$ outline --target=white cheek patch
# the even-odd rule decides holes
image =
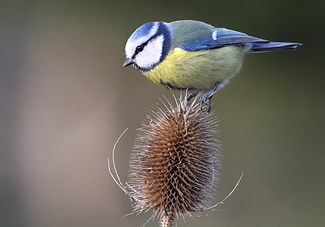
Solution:
[[[162,55],[163,47],[164,37],[165,36],[161,35],[156,38],[148,42],[148,43],[145,47],[142,52],[141,52],[136,56],[135,61],[138,66],[142,68],[148,69],[155,65],[156,64],[158,64]]]
[[[154,24],[150,30],[149,33],[136,40],[132,42],[131,40],[132,34],[131,36],[128,40],[126,44],[125,51],[126,57],[127,57],[131,58],[135,52],[136,47],[144,43],[148,40],[153,36],[155,35],[159,27],[159,23],[158,22],[154,22]],[[138,31],[136,30],[134,33],[135,33]]]

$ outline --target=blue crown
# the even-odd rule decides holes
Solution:
[[[133,42],[134,41],[148,34],[149,34],[149,33],[151,29],[154,25],[154,22],[149,22],[136,29],[135,31],[131,36],[129,39],[129,41]]]

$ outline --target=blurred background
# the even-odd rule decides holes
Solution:
[[[131,227],[143,225],[152,213],[122,217],[132,211],[130,200],[114,183],[107,170],[107,157],[111,155],[114,142],[125,129],[130,128],[118,145],[116,152],[116,162],[123,182],[127,181],[129,156],[136,133],[149,110],[165,95],[171,97],[170,92],[153,84],[132,67],[123,68],[125,42],[133,31],[145,22],[161,20],[196,19],[216,26],[229,28],[270,40],[299,42],[305,44],[296,50],[249,55],[241,71],[228,86],[218,92],[213,99],[213,109],[218,117],[223,145],[223,168],[219,185],[215,197],[215,202],[222,200],[232,189],[242,172],[246,173],[235,193],[216,211],[210,211],[208,216],[196,219],[179,220],[178,226],[297,226],[320,226],[324,224],[325,183],[324,178],[325,144],[324,139],[325,95],[325,51],[323,39],[325,4],[323,0],[299,1],[287,0],[231,1],[202,0],[198,1],[103,1],[99,0],[83,1],[0,0],[0,226],[49,227],[92,226],[96,227],[117,226]],[[146,226],[158,226],[157,219]]]

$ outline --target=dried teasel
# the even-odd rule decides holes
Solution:
[[[139,130],[131,156],[129,174],[129,182],[124,185],[121,182],[116,170],[114,159],[115,144],[113,151],[113,163],[115,178],[109,166],[110,173],[115,181],[124,192],[129,195],[134,202],[134,208],[135,212],[139,212],[153,210],[153,215],[148,221],[156,216],[160,217],[162,227],[169,227],[173,225],[174,219],[187,216],[194,217],[194,213],[201,214],[214,208],[225,201],[230,196],[237,186],[240,180],[237,183],[235,187],[226,198],[211,207],[211,201],[213,198],[213,193],[218,180],[219,171],[221,166],[220,159],[220,143],[218,139],[217,121],[211,113],[203,112],[196,99],[190,104],[181,96],[178,101],[174,96],[176,105],[174,107],[167,99],[167,104],[163,103],[163,107],[158,106],[157,110],[149,114]]]

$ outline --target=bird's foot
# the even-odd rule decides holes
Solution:
[[[203,108],[204,103],[206,106],[207,104],[207,112],[210,113],[211,111],[211,100],[217,89],[220,84],[220,82],[217,82],[214,87],[211,91],[207,93],[202,95],[200,99],[200,102],[201,110],[204,111]]]
[[[202,111],[204,112],[203,107],[204,104],[207,105],[207,112],[210,113],[211,111],[211,98],[213,97],[208,94],[205,94],[201,96],[200,101],[200,106]]]

